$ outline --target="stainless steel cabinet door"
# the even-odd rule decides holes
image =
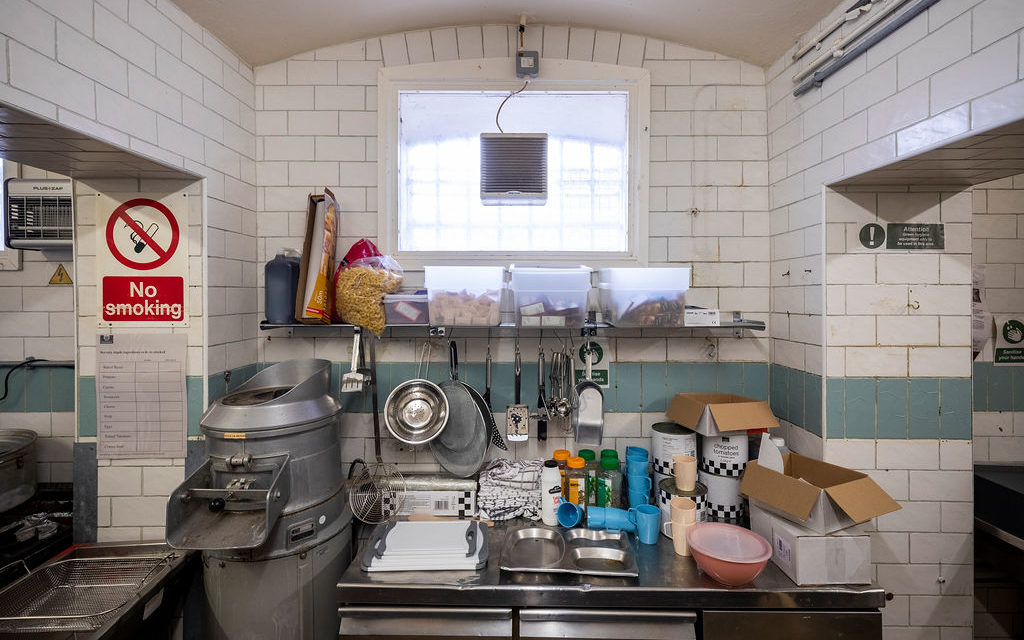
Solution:
[[[522,609],[519,613],[519,637],[523,640],[547,638],[560,638],[584,640],[696,640],[695,628],[696,614],[692,612],[679,611],[566,609]]]
[[[339,608],[340,622],[339,639],[344,640],[353,640],[381,638],[423,638],[433,640],[472,638],[477,639],[507,639],[513,637],[512,608],[454,607],[423,607],[353,606]]]
[[[882,636],[881,614],[878,610],[866,611],[703,611],[703,640],[730,640],[747,637],[763,640],[818,640],[822,639],[881,640]]]

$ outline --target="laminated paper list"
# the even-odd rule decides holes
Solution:
[[[185,458],[187,404],[185,374],[187,336],[183,334],[116,334],[98,336],[96,373],[97,411],[97,457],[101,459],[118,458]]]

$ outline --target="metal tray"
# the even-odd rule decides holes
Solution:
[[[530,572],[568,573],[605,576],[638,577],[638,572],[632,545],[626,533],[586,529],[570,529],[566,530],[538,525],[512,530],[507,534],[499,568],[506,571]]]

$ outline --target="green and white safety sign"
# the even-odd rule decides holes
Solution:
[[[994,315],[996,327],[996,338],[994,354],[994,364],[1009,364],[1024,365],[1024,314],[1019,315]]]

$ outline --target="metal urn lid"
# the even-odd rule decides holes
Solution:
[[[343,409],[340,403],[330,395],[330,361],[322,359],[308,359],[287,361],[269,367],[258,373],[236,389],[213,402],[201,418],[200,423],[204,430],[231,432],[247,432],[275,429],[316,422],[333,417]]]

